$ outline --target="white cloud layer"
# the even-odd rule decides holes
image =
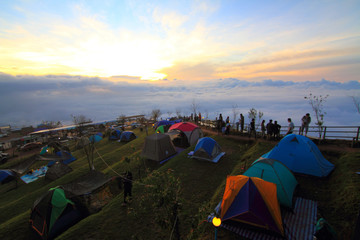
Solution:
[[[359,125],[360,117],[350,96],[359,96],[360,88],[360,81],[348,81],[343,83],[325,80],[301,82],[268,80],[256,82],[236,79],[220,79],[196,82],[190,85],[188,81],[176,80],[164,80],[155,82],[131,81],[133,77],[119,76],[115,82],[113,78],[105,79],[77,76],[62,75],[34,76],[29,75],[15,76],[0,73],[0,125],[37,125],[43,120],[59,120],[65,123],[71,123],[70,115],[82,114],[96,121],[116,119],[119,115],[148,114],[155,108],[159,108],[163,113],[162,117],[167,117],[167,112],[175,113],[175,109],[181,109],[183,115],[190,115],[192,100],[196,101],[203,116],[209,115],[209,118],[214,119],[220,113],[231,118],[233,106],[238,105],[237,109],[246,116],[250,108],[254,108],[265,113],[263,118],[277,120],[281,124],[286,125],[286,119],[291,116],[296,124],[300,124],[300,119],[305,112],[313,113],[310,104],[303,98],[311,92],[314,96],[330,94],[324,105],[326,125]]]

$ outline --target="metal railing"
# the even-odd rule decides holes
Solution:
[[[336,139],[343,140],[349,140],[355,143],[359,143],[360,131],[360,126],[323,126],[320,128],[317,126],[309,126],[307,136],[318,139],[323,140],[329,139],[336,140]],[[200,122],[201,125],[210,128],[216,128],[217,124],[216,121],[210,120],[207,120]],[[280,135],[285,135],[287,131],[287,126],[283,126],[280,130]],[[294,133],[297,134],[299,133],[300,126],[295,126]],[[237,132],[237,128],[236,124],[232,124],[232,130]],[[249,123],[245,123],[245,132],[247,132],[248,127]],[[257,132],[260,132],[260,126],[256,125]]]

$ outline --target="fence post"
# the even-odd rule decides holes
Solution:
[[[358,142],[359,138],[360,131],[360,127],[358,127],[356,139],[356,142]]]
[[[325,125],[323,133],[323,138],[321,139],[325,140],[325,138],[327,127]]]

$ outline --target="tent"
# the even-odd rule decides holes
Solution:
[[[172,120],[174,121],[167,120],[163,120],[159,121],[154,124],[154,128],[156,129],[160,126],[170,126],[176,123],[178,123],[182,121],[183,120],[179,119],[177,120]]]
[[[45,179],[54,180],[55,180],[63,176],[72,171],[72,168],[69,166],[61,162],[56,162],[56,163],[49,167],[45,175]]]
[[[87,212],[91,214],[97,212],[110,201],[117,192],[114,191],[115,189],[114,185],[118,186],[116,182],[113,178],[106,175],[99,171],[93,170],[82,176],[70,183],[63,185],[62,188],[77,197],[78,201],[82,203],[81,205],[85,207]]]
[[[166,131],[165,126],[163,125],[159,126],[155,131],[157,133],[165,133]]]
[[[222,222],[230,221],[234,221],[246,224],[283,235],[284,233],[281,214],[276,192],[276,184],[265,181],[255,177],[249,177],[241,175],[235,176],[228,176],[226,180],[226,185],[221,204],[221,214],[220,214]]]
[[[122,142],[129,142],[135,139],[136,139],[136,135],[131,131],[124,131],[123,133],[122,131],[119,141]]]
[[[188,122],[182,122],[172,125],[169,129],[169,131],[178,130],[183,132],[186,136],[190,145],[194,145],[197,143],[198,139],[203,137],[203,133],[200,127],[199,127],[195,124]]]
[[[300,135],[293,134],[289,134],[282,139],[272,150],[262,156],[264,158],[276,159],[281,162],[289,168],[292,172],[310,175],[320,177],[324,177],[330,174],[330,172],[334,169],[334,165],[325,159],[316,145],[308,138],[304,136]]]
[[[96,134],[97,135],[93,135],[89,137],[89,141],[92,143],[96,143],[102,140],[102,137]]]
[[[291,171],[282,163],[278,161],[273,159],[260,158],[254,162],[250,167],[243,175],[250,177],[257,177],[269,182],[275,183],[277,186],[277,197],[279,201],[280,205],[290,208],[294,207],[293,206],[293,195],[296,187],[298,183],[295,177]]]
[[[171,140],[175,147],[182,148],[184,149],[189,147],[190,145],[188,141],[187,136],[182,131],[178,130],[173,130],[169,132],[164,133],[169,136]]]
[[[111,140],[119,140],[121,135],[121,131],[117,129],[116,129],[112,131],[111,132],[108,139]]]
[[[226,152],[222,152],[220,147],[217,142],[213,139],[209,137],[204,137],[199,139],[194,150],[192,157],[197,159],[210,161],[216,163],[220,160],[220,159],[225,153]]]
[[[80,211],[79,206],[69,199],[70,193],[60,187],[56,187],[51,189],[42,196],[35,201],[33,206],[31,210],[30,221],[30,226],[37,236],[43,239],[53,239],[67,229],[72,226],[85,217],[84,213]]]
[[[3,184],[7,183],[15,179],[16,179],[16,173],[11,170],[10,170],[2,169],[4,170],[0,170],[0,183]]]
[[[146,137],[145,140],[144,146],[141,155],[146,158],[149,159],[160,162],[164,160],[177,153],[176,149],[171,140],[169,135],[160,133],[158,134],[153,134]]]

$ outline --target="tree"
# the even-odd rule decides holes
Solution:
[[[321,138],[322,132],[323,131],[324,117],[326,114],[326,112],[324,110],[324,105],[323,105],[329,95],[324,95],[326,96],[318,95],[320,96],[313,95],[310,91],[309,95],[304,97],[304,99],[307,99],[313,110],[315,114],[316,120],[315,125],[319,126],[318,127],[319,138]]]
[[[360,112],[360,97],[358,96],[359,97],[352,96],[351,97],[356,108],[358,112],[359,114]]]
[[[122,114],[120,114],[120,115],[117,119],[118,124],[123,125],[121,126],[125,125],[126,119],[126,115]]]
[[[261,120],[264,114],[262,113],[264,112],[258,111],[254,108],[251,108],[248,113],[248,117],[250,121],[254,118],[255,120],[256,123],[257,121],[257,126],[260,125]]]
[[[154,121],[158,121],[157,120],[161,115],[162,114],[160,109],[153,109],[151,113],[151,117]]]
[[[57,128],[62,126],[62,123],[59,121],[55,122],[57,121],[45,121],[43,120],[40,125],[49,129]]]
[[[179,224],[179,219],[178,214],[180,209],[181,203],[180,195],[181,191],[181,183],[179,178],[175,176],[174,172],[171,168],[166,171],[159,171],[155,170],[146,178],[144,182],[145,186],[140,197],[140,202],[136,212],[140,216],[144,213],[152,212],[154,218],[154,222],[164,231],[167,231],[170,236],[175,235],[175,239],[180,239]]]
[[[83,135],[84,127],[86,123],[91,123],[92,121],[91,119],[81,114],[79,115],[71,115],[74,125],[76,125],[77,130],[80,137]]]
[[[178,119],[182,118],[181,111],[182,113],[181,108],[176,108],[175,111],[176,115]]]
[[[193,99],[191,104],[190,108],[194,115],[194,118],[197,114],[197,112],[199,108],[199,104],[197,103],[195,99]]]

